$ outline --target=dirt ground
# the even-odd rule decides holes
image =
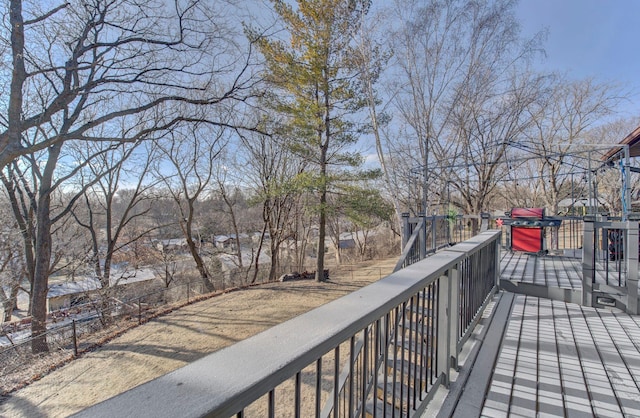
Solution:
[[[0,417],[58,417],[67,416],[176,369],[204,356],[340,297],[377,280],[391,272],[398,258],[393,258],[366,264],[346,274],[331,277],[328,282],[320,283],[310,280],[273,283],[221,295],[186,307],[155,319],[116,338],[95,351],[86,354],[0,401]]]

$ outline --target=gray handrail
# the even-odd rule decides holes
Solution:
[[[450,300],[450,274],[456,274],[460,262],[477,248],[499,243],[500,231],[489,231],[473,238],[474,244],[461,251],[442,251],[420,262],[411,265],[359,290],[194,362],[188,365],[85,410],[76,415],[82,417],[170,417],[231,416],[239,413],[248,405],[267,394],[284,381],[299,375],[301,371],[354,336],[412,299],[430,285],[438,281],[439,307],[437,344],[440,350],[437,371],[444,376],[438,379],[447,383],[450,365],[449,344],[455,348],[456,341],[449,341],[451,323],[457,323],[455,306]],[[487,262],[495,263],[495,259]]]

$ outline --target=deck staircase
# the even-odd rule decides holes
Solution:
[[[436,358],[437,354],[436,336],[437,332],[437,286],[434,284],[387,315],[376,325],[369,326],[354,343],[356,350],[354,354],[343,367],[344,372],[339,381],[340,387],[338,408],[355,411],[355,416],[372,418],[379,417],[413,416],[421,407],[431,388],[439,383]],[[323,417],[334,416],[333,400],[325,406]]]
[[[417,409],[429,387],[433,385],[438,372],[434,369],[435,363],[430,360],[435,357],[435,345],[436,325],[432,318],[431,300],[425,300],[426,306],[421,306],[413,300],[403,309],[403,314],[399,317],[387,351],[386,367],[379,371],[376,396],[368,400],[366,410],[366,417],[401,416],[407,416],[408,411]]]

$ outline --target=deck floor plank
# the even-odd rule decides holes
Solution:
[[[515,294],[499,349],[495,348],[495,365],[488,381],[484,403],[479,405],[482,417],[640,417],[640,316],[633,316],[613,307],[593,308],[563,301],[522,294]],[[576,257],[554,256],[538,256],[515,252],[505,251],[501,259],[501,279],[531,285],[580,291],[582,287],[582,260]],[[617,266],[610,263],[613,268],[607,275],[602,271],[604,266],[596,266],[596,281],[603,283],[608,279],[610,284],[618,285]],[[464,389],[460,402],[464,403]]]
[[[567,417],[600,416],[605,417],[640,416],[640,319],[614,308],[598,309],[565,302],[524,295],[516,295],[482,410],[481,416],[492,417],[536,416],[541,417]],[[517,253],[503,256],[501,266],[502,278],[537,285],[579,290],[582,284],[582,267],[580,259],[567,257],[540,257]],[[606,275],[600,274],[596,280],[604,282]],[[608,275],[610,282],[617,272]]]

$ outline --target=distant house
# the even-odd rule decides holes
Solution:
[[[214,237],[214,244],[216,248],[221,249],[230,249],[234,247],[235,243],[235,239],[230,237],[231,236],[223,235],[219,235]]]
[[[80,280],[54,284],[50,285],[47,296],[47,307],[48,311],[52,311],[69,308],[77,304],[85,302],[100,291],[101,285],[98,279],[93,277]],[[145,286],[149,284],[156,278],[152,269],[139,269],[124,276],[119,274],[112,276],[110,285],[120,290],[127,288],[131,290]]]
[[[172,238],[174,239],[169,239],[157,240],[155,244],[157,249],[160,251],[175,251],[187,248],[187,242],[185,238]]]
[[[589,212],[589,208],[598,208],[603,205],[593,198],[590,199],[586,198],[577,198],[573,199],[569,198],[565,198],[558,202],[558,206],[560,213],[569,215],[573,215],[582,216]]]
[[[357,244],[361,245],[371,239],[379,233],[375,230],[370,230],[365,232],[366,231],[345,232],[341,233],[339,239],[339,249],[346,249],[355,248]]]
[[[219,235],[214,237],[214,244],[216,248],[221,249],[229,249],[234,250],[238,248],[238,246],[244,243],[252,243],[252,238],[249,234],[245,233],[241,233],[236,236],[236,234],[223,235]]]
[[[345,232],[340,234],[338,247],[341,249],[348,249],[355,248],[356,244],[354,237],[354,234],[350,232]]]
[[[221,263],[221,268],[223,272],[228,272],[233,271],[238,269],[239,267],[238,259],[236,255],[226,254],[220,254],[217,256]],[[243,250],[241,253],[243,266],[249,266],[252,262],[256,261],[252,259],[256,256],[252,251]],[[271,260],[268,254],[262,252],[258,261],[261,266],[266,266],[271,264]]]

